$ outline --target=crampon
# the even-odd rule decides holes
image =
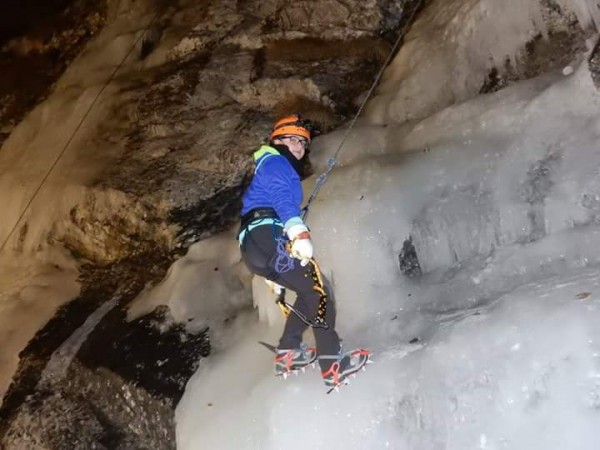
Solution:
[[[330,388],[327,392],[328,395],[333,391],[339,392],[340,386],[350,384],[350,378],[354,378],[358,372],[366,370],[366,365],[373,362],[369,357],[373,354],[369,351],[364,349],[356,349],[339,355],[325,356],[320,356],[319,359],[336,359],[327,370],[322,372],[322,376],[326,386]]]
[[[310,366],[314,367],[316,366],[317,354],[316,349],[309,347],[305,344],[301,344],[299,348],[295,349],[279,349],[272,345],[263,342],[259,342],[264,346],[275,354],[274,364],[276,376],[285,379],[290,375],[295,375],[305,372],[306,367]]]

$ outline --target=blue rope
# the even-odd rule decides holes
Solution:
[[[282,235],[278,236],[277,230],[275,224],[273,224],[273,236],[276,243],[277,257],[274,266],[275,271],[280,274],[288,272],[294,268],[294,263],[293,258],[286,250],[286,238]]]

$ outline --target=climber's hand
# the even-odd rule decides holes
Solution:
[[[308,229],[304,224],[298,224],[290,227],[287,232],[288,237],[291,242],[291,256],[300,260],[301,266],[306,266],[311,258],[313,257],[313,247]]]

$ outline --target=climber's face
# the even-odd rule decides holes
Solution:
[[[292,136],[284,136],[278,139],[280,141],[287,146],[296,159],[301,160],[304,156],[306,152],[306,148],[308,147],[308,141],[302,137],[298,136],[290,135]]]

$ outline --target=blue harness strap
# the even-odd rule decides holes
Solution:
[[[278,219],[272,218],[261,218],[263,219],[258,219],[250,223],[244,228],[239,233],[237,238],[240,246],[242,245],[244,239],[248,232],[259,226],[266,225],[270,225],[283,227],[282,223]]]

